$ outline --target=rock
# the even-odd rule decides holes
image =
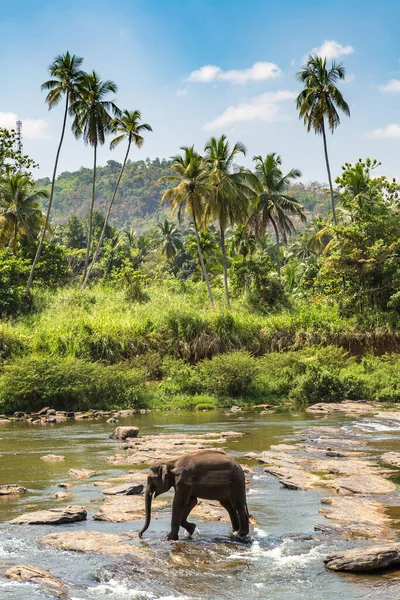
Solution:
[[[7,424],[11,422],[9,419],[4,418],[0,418],[0,424]]]
[[[14,417],[18,419],[21,419],[27,417],[26,413],[20,411],[16,411],[14,414]]]
[[[116,423],[119,421],[116,418],[112,417],[111,417],[105,422],[110,423]]]
[[[400,452],[389,452],[385,453],[381,456],[380,461],[385,464],[398,468],[400,468]]]
[[[337,478],[332,481],[330,485],[336,489],[338,493],[349,492],[356,494],[386,494],[394,492],[397,490],[397,486],[393,482],[389,481],[382,476],[366,474],[361,474],[343,478]]]
[[[243,408],[235,405],[233,405],[232,407],[231,405],[230,411],[233,412],[242,412]]]
[[[122,535],[106,533],[95,531],[86,531],[67,531],[52,533],[38,539],[38,543],[52,549],[94,553],[116,556],[121,556],[128,555],[137,560],[141,560],[149,556],[148,550],[140,548],[129,543],[129,538]]]
[[[8,495],[12,495],[23,494],[27,492],[27,490],[25,487],[15,484],[10,484],[8,485],[4,485],[0,486],[0,496]]]
[[[107,495],[138,495],[142,493],[144,488],[143,484],[127,483],[108,488],[103,490],[103,493]]]
[[[318,403],[311,406],[306,409],[306,413],[329,414],[339,412],[352,415],[367,414],[372,414],[377,412],[381,407],[380,403],[370,402],[343,401],[339,403]]]
[[[124,409],[117,411],[113,411],[116,416],[123,417],[128,417],[133,415],[136,414],[136,410],[134,409]]]
[[[64,500],[68,499],[72,497],[72,494],[71,494],[67,492],[58,492],[54,495],[54,499],[57,500]]]
[[[58,484],[57,483],[57,487],[64,488],[70,488],[74,486],[70,483],[62,482]]]
[[[82,480],[90,477],[95,474],[96,474],[96,471],[92,470],[84,469],[70,469],[69,472],[69,476],[71,479],[75,479]]]
[[[67,595],[67,588],[60,580],[56,578],[48,571],[34,566],[26,565],[17,565],[8,569],[5,574],[6,577],[17,581],[28,582],[37,584],[44,588],[46,592],[59,598]]]
[[[10,521],[10,524],[62,524],[86,520],[87,516],[87,512],[80,506],[71,506],[73,505],[62,508],[55,508],[47,510],[43,510],[24,514]]]
[[[124,440],[128,438],[135,438],[137,437],[139,432],[139,428],[137,427],[129,426],[131,427],[123,427],[121,426],[116,428],[114,432],[109,436],[111,439]]]
[[[400,564],[400,543],[392,544],[357,548],[341,552],[327,557],[324,562],[328,569],[336,571],[359,572],[373,571],[390,567],[395,565]]]
[[[65,456],[61,455],[48,454],[50,455],[45,455],[41,457],[40,456],[41,460],[43,460],[51,462],[55,462],[65,460]]]
[[[144,498],[141,496],[136,496],[114,495],[105,498],[98,512],[93,515],[93,519],[98,521],[117,522],[122,522],[131,521],[144,518],[145,508]],[[154,509],[158,509],[168,504],[166,500],[159,500],[157,497],[153,502]]]

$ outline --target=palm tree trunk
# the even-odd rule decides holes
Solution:
[[[270,219],[274,229],[276,238],[277,252],[277,260],[276,258],[277,266],[277,271],[279,279],[281,277],[281,273],[280,271],[281,267],[280,262],[280,244],[279,231],[276,223],[272,216],[271,215]]]
[[[330,188],[331,202],[333,219],[333,223],[335,226],[337,222],[336,219],[336,215],[334,198],[332,181],[331,176],[329,161],[328,157],[327,144],[324,119],[322,121],[322,131],[324,144],[324,148],[325,158],[328,175],[329,184]]]
[[[92,235],[93,210],[94,207],[95,195],[96,169],[97,151],[97,146],[95,143],[94,148],[94,163],[93,167],[92,190],[92,198],[90,207],[89,218],[89,225],[88,232],[87,247],[86,251],[84,272],[83,277],[81,289],[85,288],[84,287],[84,283],[86,278],[88,267],[91,243]]]
[[[128,145],[125,157],[114,190],[111,200],[108,206],[104,223],[98,243],[92,260],[89,268],[82,284],[82,289],[84,289],[90,276],[91,272],[100,252],[107,227],[111,211],[119,186],[126,164],[128,156],[130,151],[131,143],[131,139],[129,139]]]
[[[202,253],[201,249],[199,236],[197,224],[195,216],[193,217],[193,221],[195,233],[197,248],[198,255],[201,266],[202,273],[202,277],[206,282],[209,297],[212,308],[214,308],[214,304],[213,297],[209,281],[208,275],[206,270]]]
[[[33,280],[35,268],[40,258],[46,232],[48,229],[53,199],[55,185],[55,181],[57,170],[59,157],[64,137],[69,103],[69,94],[67,91],[64,116],[61,136],[57,152],[53,172],[49,202],[45,221],[36,253],[29,276],[26,288],[26,294],[29,294]]]
[[[224,231],[220,223],[221,246],[223,257],[224,280],[225,291],[226,297],[226,301],[228,309],[230,309],[230,303],[228,286],[227,267],[227,259],[225,241],[225,236]]]

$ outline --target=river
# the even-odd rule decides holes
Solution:
[[[248,542],[241,542],[229,537],[227,523],[198,522],[198,530],[192,540],[171,543],[162,539],[169,528],[170,513],[167,509],[154,518],[143,542],[162,556],[174,549],[176,561],[163,569],[161,562],[151,568],[151,576],[127,560],[123,561],[100,555],[49,550],[36,544],[37,537],[56,530],[75,529],[116,533],[139,530],[141,522],[119,523],[97,522],[90,519],[102,500],[101,488],[93,486],[93,481],[106,479],[124,472],[111,466],[105,459],[115,451],[118,444],[108,437],[114,426],[101,419],[93,421],[74,421],[43,427],[20,423],[2,425],[0,429],[0,484],[19,483],[30,491],[22,497],[0,497],[0,600],[44,600],[49,597],[36,585],[6,580],[3,576],[6,569],[15,564],[33,565],[48,569],[68,585],[70,600],[171,600],[177,598],[196,599],[335,600],[341,599],[396,600],[400,597],[400,571],[377,575],[347,575],[330,572],[324,567],[323,558],[339,548],[350,547],[349,543],[314,533],[314,525],[325,521],[318,513],[321,498],[329,494],[325,491],[294,491],[282,487],[278,480],[257,467],[248,495],[249,510],[258,521]],[[400,430],[395,428],[379,431],[379,427],[367,419],[332,416],[320,420],[304,413],[279,413],[264,415],[248,413],[226,415],[222,412],[171,412],[138,415],[121,420],[119,425],[138,425],[142,434],[173,432],[188,434],[232,430],[244,432],[243,438],[228,440],[227,450],[243,462],[243,454],[252,451],[263,451],[307,426],[319,424],[350,427],[361,424],[370,434],[369,450],[372,455],[391,450],[400,450]],[[58,482],[68,481],[69,468],[95,469],[98,473],[89,480],[74,483],[72,504],[83,504],[88,511],[88,521],[69,525],[51,526],[14,526],[7,524],[10,519],[30,510],[53,507]],[[50,453],[65,455],[65,461],[50,463],[39,458]],[[194,555],[197,560],[188,563],[185,557]]]

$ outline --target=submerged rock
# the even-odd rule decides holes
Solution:
[[[135,438],[137,437],[139,432],[139,428],[138,427],[128,426],[121,426],[116,428],[114,432],[109,436],[111,439],[124,440],[128,438]]]
[[[360,572],[373,571],[390,567],[395,565],[400,564],[400,543],[381,546],[363,547],[344,551],[328,557],[324,560],[326,567],[331,570],[337,571]]]
[[[382,463],[398,468],[400,468],[400,452],[387,452],[382,455],[380,459]]]
[[[31,565],[17,565],[8,569],[5,574],[6,577],[17,581],[28,582],[37,584],[44,588],[47,593],[60,598],[67,596],[67,588],[62,582],[51,574],[51,572]]]
[[[61,455],[49,454],[50,455],[45,455],[40,457],[42,461],[43,460],[53,462],[61,461],[65,460],[65,456]]]
[[[128,555],[137,560],[141,560],[149,557],[149,553],[146,549],[135,546],[129,543],[129,539],[123,535],[106,533],[95,531],[65,531],[61,532],[56,532],[39,538],[38,543],[52,549],[94,553],[115,556],[119,556]]]
[[[92,470],[84,469],[70,469],[69,472],[69,476],[71,479],[75,479],[82,480],[90,477],[95,474],[96,474],[96,471]]]
[[[27,492],[27,490],[25,487],[15,484],[7,484],[9,485],[4,485],[0,486],[0,496],[9,495],[16,495],[23,494]]]
[[[26,513],[10,521],[10,524],[52,524],[54,525],[82,521],[87,519],[87,512],[82,506],[71,506],[73,505],[62,508],[57,508]]]

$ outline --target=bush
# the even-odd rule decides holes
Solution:
[[[17,410],[32,412],[39,410],[46,404],[58,410],[87,410],[91,408],[107,409],[118,408],[136,408],[145,405],[144,374],[139,370],[129,369],[122,365],[112,366],[104,366],[98,363],[91,363],[71,358],[54,358],[38,356],[28,356],[14,362],[5,364],[0,374],[0,409],[10,414]]]
[[[0,250],[0,318],[11,315],[16,315],[25,312],[31,308],[31,299],[26,296],[25,291],[25,286],[29,275],[30,263],[27,259],[18,258],[12,253],[10,249]]]
[[[13,355],[17,355],[21,353],[25,348],[26,341],[9,325],[5,323],[0,323],[0,359],[6,359]]]
[[[290,392],[289,398],[294,401],[300,406],[305,406],[319,402],[333,402],[343,399],[343,387],[338,376],[333,374],[326,369],[312,367],[308,369],[306,373],[298,378],[294,386]]]
[[[214,357],[210,360],[202,360],[195,368],[199,375],[200,380],[207,391],[218,396],[225,396],[234,397],[250,395],[254,392],[254,380],[259,370],[257,360],[247,352],[243,351],[237,351],[226,354],[222,354]]]

